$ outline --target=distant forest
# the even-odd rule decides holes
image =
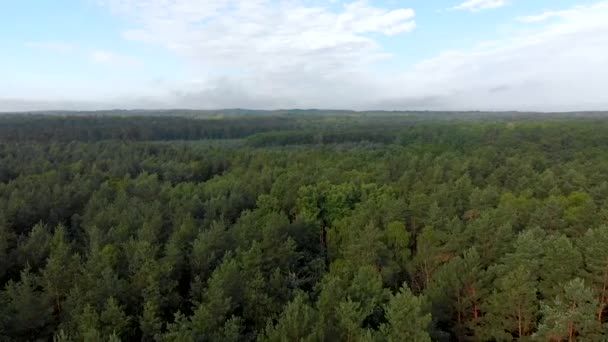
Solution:
[[[608,112],[549,113],[282,111],[221,111],[156,111],[56,112],[0,115],[0,341],[350,341],[608,341]]]

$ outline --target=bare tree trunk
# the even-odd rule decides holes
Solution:
[[[608,289],[608,266],[604,268],[603,281],[603,286],[600,298],[600,305],[597,316],[597,319],[600,325],[603,323],[603,312],[605,308],[606,304],[606,293]]]
[[[574,342],[575,340],[575,330],[574,325],[573,323],[569,323],[569,337],[568,341],[570,342]]]
[[[523,335],[522,320],[521,310],[521,307],[518,307],[518,336],[520,339]]]

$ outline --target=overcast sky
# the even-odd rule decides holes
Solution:
[[[214,109],[219,108],[311,108],[413,110],[525,110],[548,111],[608,110],[608,1],[521,0],[106,0],[4,0],[0,7],[0,111],[61,109],[160,108]]]

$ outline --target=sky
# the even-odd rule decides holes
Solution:
[[[523,0],[128,0],[4,0],[0,5],[0,111],[192,108],[197,109],[241,108],[263,109],[312,108],[370,110],[477,110],[563,111],[608,110],[608,1]]]

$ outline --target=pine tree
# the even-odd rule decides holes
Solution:
[[[52,237],[47,226],[41,223],[35,225],[29,233],[27,240],[21,242],[18,246],[18,261],[21,267],[30,267],[33,271],[37,271],[41,267],[48,256]]]
[[[46,266],[41,270],[41,282],[48,297],[54,305],[54,310],[56,315],[61,315],[63,303],[78,276],[80,269],[80,262],[79,257],[71,252],[71,247],[67,238],[64,226],[58,226],[55,231],[51,241],[50,254],[47,260]]]
[[[392,221],[387,225],[384,239],[389,259],[386,263],[387,264],[383,269],[383,277],[388,285],[392,287],[396,287],[405,279],[407,272],[406,267],[409,263],[411,259],[411,242],[410,233],[408,232],[404,223],[397,221]]]
[[[10,249],[14,243],[15,235],[6,225],[2,216],[0,216],[0,280],[4,279],[4,276],[8,270],[11,266],[12,262],[9,258],[9,253]]]
[[[416,242],[416,250],[409,268],[413,278],[413,289],[419,292],[423,290],[431,281],[435,272],[441,265],[450,260],[451,254],[446,245],[448,238],[447,234],[427,225],[417,237]]]
[[[537,227],[535,227],[523,231],[519,233],[514,243],[514,250],[510,253],[505,254],[501,259],[501,263],[497,267],[497,272],[502,275],[506,274],[510,271],[520,266],[521,266],[530,271],[530,273],[538,277],[542,270],[542,263],[545,253],[545,249],[543,247],[547,239],[546,232]]]
[[[75,324],[76,335],[79,340],[97,342],[97,341],[101,342],[103,339],[100,329],[100,325],[99,316],[96,310],[92,306],[88,304],[79,310],[81,310],[73,319],[75,320],[74,324]]]
[[[537,297],[537,282],[534,278],[529,270],[524,266],[520,265],[495,281],[495,290],[488,298],[487,302],[483,308],[486,314],[483,320],[483,336],[487,339],[494,339],[499,341],[523,338],[532,334],[534,330],[539,308]]]
[[[364,320],[372,313],[359,302],[353,301],[349,298],[345,300],[341,301],[336,309],[337,327],[340,332],[340,341],[351,342],[358,341],[367,333],[363,327]]]
[[[431,322],[431,315],[423,311],[424,301],[424,297],[417,297],[412,294],[407,284],[404,284],[397,294],[391,296],[389,303],[385,305],[385,315],[388,322],[381,326],[381,332],[389,342],[397,342],[404,341],[421,342],[432,341],[427,331]]]
[[[101,331],[103,336],[110,336],[114,335],[119,336],[129,336],[130,317],[124,312],[124,307],[119,304],[117,300],[113,298],[109,298],[106,303],[103,311],[100,313],[99,318],[101,325]]]
[[[265,335],[261,340],[271,342],[284,342],[297,341],[301,342],[308,341],[313,341],[314,328],[317,318],[317,312],[306,302],[306,298],[303,293],[299,293],[291,302],[287,304],[284,310],[275,325],[269,324],[266,329]]]
[[[196,341],[195,335],[192,331],[191,324],[187,317],[180,312],[177,312],[174,316],[174,322],[167,324],[167,330],[162,336],[161,341],[166,342],[192,342]],[[199,337],[202,335],[198,335]]]
[[[139,326],[142,333],[142,341],[154,341],[158,336],[159,338],[162,328],[162,321],[159,316],[159,312],[158,305],[151,301],[145,302],[142,314],[139,318]]]
[[[341,261],[337,261],[331,264],[332,269],[323,279],[320,286],[320,294],[316,305],[319,316],[317,329],[317,338],[324,339],[342,339],[348,336],[358,338],[364,333],[363,326],[364,321],[374,324],[378,324],[376,314],[381,311],[388,298],[388,291],[384,289],[381,276],[375,268],[371,266],[352,269],[348,263]]]
[[[58,330],[53,337],[53,342],[72,342],[72,340],[68,334],[62,329]]]
[[[440,268],[425,291],[425,293],[432,304],[432,313],[435,330],[433,338],[439,338],[443,331],[448,330],[457,340],[462,341],[476,334],[481,325],[483,300],[488,289],[486,284],[487,280],[483,270],[480,266],[479,254],[474,249],[470,249],[461,257],[456,258]]]
[[[563,235],[562,236],[550,237],[543,245],[544,255],[541,261],[541,267],[539,273],[540,277],[539,292],[544,300],[550,300],[557,296],[561,291],[559,283],[566,279],[572,279],[580,275],[582,270],[583,262],[581,253],[574,245],[570,239]]]
[[[593,290],[599,304],[596,315],[597,319],[600,324],[605,322],[607,317],[606,311],[608,307],[608,226],[603,226],[596,229],[589,230],[581,240],[581,247],[584,255],[585,273],[585,278],[587,283]]]
[[[0,305],[1,303],[5,312],[4,323],[0,330],[4,330],[7,335],[13,339],[20,340],[32,340],[49,338],[53,335],[50,332],[50,325],[53,321],[52,312],[52,308],[48,299],[43,292],[39,291],[38,280],[28,267],[21,272],[19,282],[9,281],[1,295]]]
[[[227,259],[212,275],[210,279],[208,288],[203,297],[202,302],[195,306],[193,315],[190,319],[192,333],[196,336],[200,336],[209,339],[220,334],[226,321],[230,318],[233,311],[242,304],[243,296],[240,282],[239,280],[241,275],[237,261],[233,259]]]
[[[591,289],[586,286],[583,280],[578,278],[568,282],[563,286],[562,291],[550,304],[545,305],[542,311],[543,317],[539,326],[537,336],[549,341],[594,341],[605,340],[601,336],[601,326],[595,321],[598,304]]]
[[[221,262],[222,258],[233,242],[231,241],[230,236],[223,224],[213,223],[210,228],[199,233],[192,246],[192,254],[190,260],[192,272],[203,280],[207,280],[213,271]]]

